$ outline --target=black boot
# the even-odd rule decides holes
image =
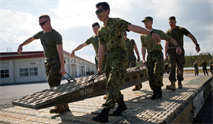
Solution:
[[[161,87],[158,87],[158,98],[162,98],[162,91]]]
[[[118,107],[117,108],[113,113],[114,116],[118,116],[119,115],[124,111],[127,109],[126,105],[124,101],[123,101],[119,103],[118,102]]]
[[[151,98],[152,99],[158,99],[158,88],[156,88],[153,90],[153,94]]]
[[[92,120],[100,122],[108,122],[108,116],[110,109],[111,108],[104,108],[101,112],[101,113],[96,116],[92,118]]]

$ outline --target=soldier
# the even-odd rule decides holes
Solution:
[[[92,42],[93,47],[95,51],[96,56],[95,57],[96,70],[98,67],[98,50],[99,46],[98,37],[98,31],[100,27],[99,23],[96,22],[92,24],[93,32],[96,34],[92,36],[86,40],[86,42],[81,44],[72,51],[70,55],[71,57],[71,58],[75,56],[75,51],[76,51],[80,50],[86,46],[90,45]],[[104,70],[105,63],[105,59],[107,55],[106,51],[105,53],[104,57],[105,55],[104,61],[102,67]]]
[[[41,43],[44,49],[44,53],[46,58],[45,65],[45,71],[48,83],[50,87],[52,87],[60,85],[61,81],[62,75],[65,75],[64,61],[63,48],[62,37],[57,31],[52,28],[51,24],[51,20],[49,16],[47,15],[41,15],[39,18],[39,24],[43,30],[37,33],[33,36],[24,41],[23,43],[19,45],[18,49],[17,51],[20,55],[23,49],[22,47],[30,43],[36,39],[40,39],[41,41]],[[64,105],[59,105],[50,110],[50,113],[62,113],[66,111],[69,111],[69,107],[68,104],[62,104]]]
[[[209,59],[210,71],[212,74],[213,76],[213,62],[210,60]]]
[[[176,89],[175,84],[176,80],[175,76],[176,66],[177,64],[177,71],[178,87],[179,89],[183,88],[182,83],[183,79],[183,66],[185,62],[184,50],[183,45],[183,35],[185,35],[189,37],[192,40],[196,47],[195,48],[198,53],[200,50],[199,44],[198,43],[196,39],[189,31],[182,27],[178,26],[176,26],[176,18],[173,16],[172,15],[169,19],[169,22],[170,28],[166,33],[166,34],[171,36],[180,46],[181,47],[183,52],[180,54],[176,53],[176,47],[172,44],[167,41],[166,40],[165,47],[165,54],[166,56],[168,51],[168,59],[170,63],[170,67],[171,67],[169,74],[169,79],[171,83],[171,85],[167,85],[166,87],[167,89],[175,91]],[[165,55],[165,59],[167,60],[167,58]]]
[[[134,40],[132,39],[127,38],[127,34],[125,30],[124,32],[125,39],[127,50],[127,55],[129,59],[128,66],[129,67],[136,67],[136,57],[135,57],[133,49],[134,49],[137,55],[137,60],[139,63],[140,59],[139,53],[137,47],[137,46]],[[139,90],[142,88],[142,84],[141,83],[136,85],[135,86],[132,90],[134,91]]]
[[[114,117],[120,115],[123,111],[127,109],[127,108],[123,99],[123,96],[120,91],[120,87],[122,84],[126,71],[128,59],[127,57],[125,40],[123,31],[129,31],[129,30],[140,33],[146,34],[150,34],[156,42],[160,41],[160,37],[152,31],[149,31],[145,29],[135,25],[131,24],[128,22],[119,18],[109,18],[110,9],[108,3],[104,2],[99,2],[101,3],[96,4],[96,14],[99,20],[103,22],[103,26],[98,30],[99,42],[100,42],[99,47],[98,58],[99,56],[98,68],[97,72],[100,74],[103,74],[101,66],[103,61],[104,50],[105,46],[106,46],[108,53],[105,70],[107,82],[106,87],[107,93],[107,97],[106,102],[101,106],[104,108],[101,112],[101,113],[91,119],[95,120],[93,121],[104,122],[108,122],[108,114],[111,108],[114,108],[115,104],[118,103],[118,107],[117,108],[113,113]]]
[[[198,70],[198,65],[196,60],[194,64],[195,65],[193,65],[195,69],[195,77],[197,74],[197,77],[199,73]]]
[[[161,45],[156,44],[150,35],[144,34],[143,33],[140,37],[142,46],[142,54],[143,64],[147,66],[148,70],[148,78],[150,86],[153,91],[153,95],[152,95],[151,99],[157,99],[162,98],[162,91],[161,87],[163,86],[163,78],[164,68],[164,63],[162,49],[163,49]],[[153,18],[149,16],[147,17],[145,17],[142,21],[144,24],[147,30],[154,30],[161,38],[162,39],[169,41],[175,45],[176,46],[176,50],[178,54],[181,54],[182,51],[180,47],[177,43],[171,36],[167,35],[162,31],[161,30],[153,29],[152,25],[153,23]],[[147,58],[147,62],[145,61],[146,49],[147,49],[148,54]]]
[[[208,76],[207,66],[206,62],[203,60],[201,61],[203,61],[201,65],[199,66],[202,66],[203,72],[205,76],[207,74]],[[206,73],[206,74],[205,75],[205,73]]]

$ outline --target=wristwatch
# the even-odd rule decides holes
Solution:
[[[154,30],[151,30],[150,34],[151,36],[153,32],[154,34]]]
[[[180,47],[180,45],[176,45],[176,47]]]
[[[199,46],[199,44],[196,44],[196,46]]]

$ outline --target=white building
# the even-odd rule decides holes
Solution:
[[[0,85],[3,84],[18,83],[37,82],[46,81],[46,77],[44,63],[45,59],[43,51],[35,51],[31,52],[24,52],[20,55],[16,52],[4,53],[0,53],[0,70],[1,76],[0,81]],[[88,72],[91,74],[91,72],[96,73],[96,68],[95,64],[88,61],[77,56],[73,58],[71,58],[69,53],[65,51],[64,50],[65,68],[66,72],[73,77],[83,76],[89,73],[85,73]]]

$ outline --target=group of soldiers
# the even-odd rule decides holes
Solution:
[[[176,20],[174,16],[170,17],[169,20],[170,29],[165,33],[162,31],[157,29],[153,29],[152,25],[153,23],[153,18],[149,16],[144,18],[141,23],[144,23],[145,28],[132,24],[120,18],[109,18],[110,9],[109,4],[105,2],[100,2],[96,4],[96,14],[98,19],[103,22],[102,27],[97,23],[92,24],[93,31],[95,35],[87,39],[86,42],[81,44],[71,52],[70,56],[75,57],[75,52],[90,44],[92,44],[96,53],[95,60],[97,71],[100,75],[105,71],[107,82],[106,87],[107,93],[105,97],[106,102],[102,105],[103,109],[100,114],[92,118],[92,120],[100,122],[108,122],[108,116],[110,109],[114,108],[116,103],[119,105],[113,113],[114,117],[120,115],[127,107],[124,101],[122,93],[120,91],[120,87],[124,81],[124,77],[126,73],[127,67],[136,67],[136,58],[134,54],[134,49],[137,55],[137,60],[140,61],[139,53],[136,45],[133,39],[128,39],[126,31],[132,31],[141,34],[142,54],[143,65],[146,65],[148,69],[148,78],[150,86],[153,91],[152,99],[157,99],[162,98],[162,93],[164,66],[164,60],[162,50],[163,48],[160,43],[161,39],[166,40],[165,47],[165,59],[170,61],[170,72],[169,79],[172,83],[165,88],[175,91],[176,74],[175,70],[177,64],[177,73],[178,87],[183,88],[182,84],[183,78],[183,66],[185,62],[184,56],[183,39],[183,35],[188,36],[194,42],[196,51],[199,52],[200,48],[195,37],[188,31],[184,28],[176,25]],[[66,74],[64,67],[63,45],[61,35],[51,27],[51,18],[47,15],[41,15],[39,18],[39,24],[43,30],[37,33],[20,44],[17,51],[21,54],[23,47],[36,39],[40,39],[43,47],[46,58],[45,65],[47,80],[50,87],[52,87],[60,85],[62,75]],[[68,104],[64,104],[62,105],[58,105],[51,109],[49,113],[62,113],[69,110]],[[134,87],[133,91],[138,90],[143,86],[139,84]],[[145,59],[146,51],[148,52],[147,61]]]
[[[206,73],[208,76],[207,65],[206,61],[202,60],[202,63],[199,65],[202,66],[202,69],[205,76],[206,76]],[[199,71],[197,62],[196,60],[193,66],[195,70],[195,76],[198,76],[199,75]],[[213,63],[210,59],[209,61],[210,71],[213,76]]]

